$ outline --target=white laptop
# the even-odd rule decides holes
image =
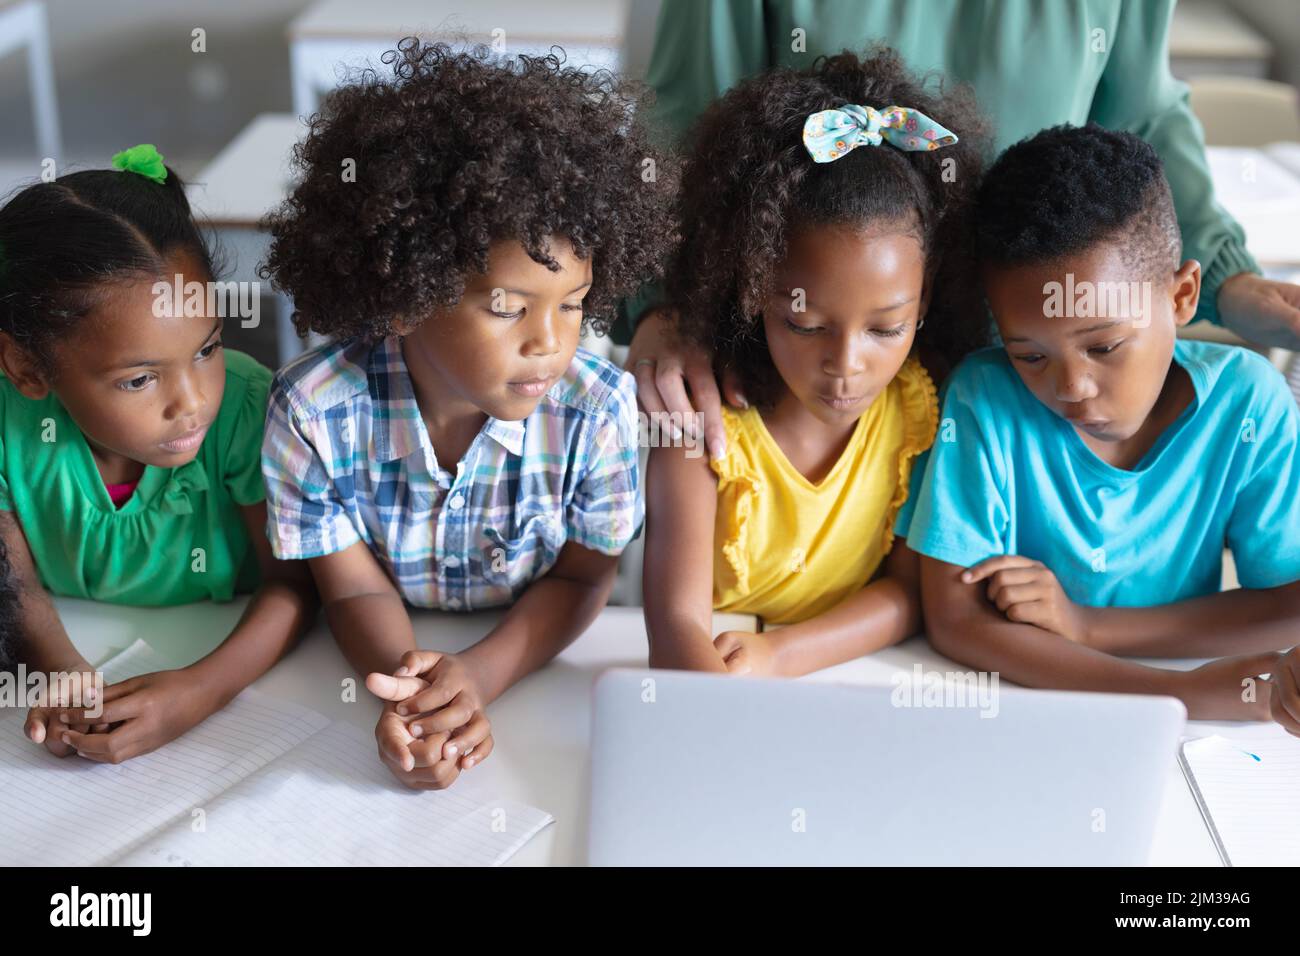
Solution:
[[[616,669],[600,675],[594,691],[589,861],[599,865],[1143,865],[1187,714],[1174,698],[1034,690],[927,679],[877,687],[742,678],[681,672]]]

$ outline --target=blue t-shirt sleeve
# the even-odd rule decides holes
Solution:
[[[1238,487],[1228,524],[1227,544],[1233,555],[1240,584],[1246,588],[1271,588],[1300,579],[1300,410],[1281,376],[1271,367],[1264,369],[1253,384],[1259,396],[1257,420],[1244,420],[1230,441],[1252,441],[1257,449],[1244,482]]]
[[[935,559],[963,567],[1005,553],[1010,512],[1008,501],[1006,460],[993,425],[996,411],[987,404],[988,386],[980,383],[980,369],[960,366],[947,384],[938,431],[919,485],[908,498],[911,510],[906,536],[910,549]]]

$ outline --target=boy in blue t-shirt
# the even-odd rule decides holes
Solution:
[[[1164,694],[1180,698],[1195,719],[1268,719],[1271,696],[1286,690],[1258,677],[1287,678],[1275,652],[1295,643],[1300,623],[1300,409],[1269,362],[1246,349],[1177,339],[1175,331],[1196,313],[1201,277],[1199,263],[1181,260],[1180,236],[1171,196],[1154,149],[1138,137],[1092,126],[1051,128],[1010,148],[990,170],[980,193],[978,225],[985,289],[1004,346],[970,355],[946,382],[940,432],[896,529],[922,559],[923,604],[931,642],[948,656],[1030,686]],[[1231,657],[1190,671],[1156,669],[1122,659],[1126,656]],[[1224,544],[1233,551],[1242,589],[1219,592]]]

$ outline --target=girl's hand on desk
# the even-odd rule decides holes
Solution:
[[[988,599],[1009,621],[1033,625],[1080,644],[1088,644],[1088,608],[1074,603],[1065,593],[1054,573],[1041,562],[1017,555],[1002,555],[980,562],[964,571],[960,580],[971,585],[987,579],[986,594]]]
[[[1257,654],[1225,658],[1207,663],[1190,671],[1177,673],[1180,682],[1177,693],[1187,707],[1189,718],[1207,720],[1270,720],[1272,680],[1259,680],[1259,675],[1271,673],[1276,677],[1282,664],[1279,654],[1274,651]]]
[[[724,631],[714,639],[714,646],[722,657],[729,674],[761,677],[777,675],[776,654],[771,635],[760,633],[732,631]]]
[[[83,733],[92,732],[98,733],[108,729],[108,724],[100,719],[94,722],[78,722],[70,726],[64,722],[60,715],[60,709],[79,703],[72,699],[71,689],[56,682],[50,687],[50,701],[48,706],[30,708],[24,728],[25,734],[32,742],[43,745],[56,756],[63,757],[75,752],[73,747],[63,742],[62,735],[70,730]],[[95,675],[96,669],[82,658],[52,667],[50,673],[63,674]],[[85,703],[88,709],[98,709],[90,696],[93,692],[93,686],[87,687],[83,679],[82,683],[86,696]]]
[[[1269,700],[1272,719],[1293,735],[1300,736],[1300,648],[1293,648],[1279,659],[1271,674]]]
[[[103,712],[98,718],[92,717],[83,709],[65,709],[59,712],[61,719],[68,724],[96,722],[100,730],[96,732],[65,731],[64,740],[81,756],[94,761],[116,764],[152,751],[182,735],[205,719],[219,707],[209,688],[188,668],[149,673],[107,686],[104,690]]]

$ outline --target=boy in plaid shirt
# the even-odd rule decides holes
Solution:
[[[308,560],[333,632],[348,659],[385,704],[376,732],[381,759],[406,785],[442,789],[489,754],[493,744],[485,706],[580,635],[606,603],[620,552],[640,530],[636,403],[632,376],[577,346],[584,325],[605,331],[615,302],[655,275],[672,241],[673,163],[650,145],[619,79],[563,66],[555,56],[496,61],[484,49],[466,53],[407,39],[395,55],[393,80],[366,79],[335,93],[299,151],[300,183],[275,218],[267,273],[295,299],[297,327],[336,339],[284,368],[273,382],[263,455],[274,553]],[[455,610],[510,606],[499,625],[459,655],[417,651],[406,604]],[[340,176],[352,159],[356,177]]]

